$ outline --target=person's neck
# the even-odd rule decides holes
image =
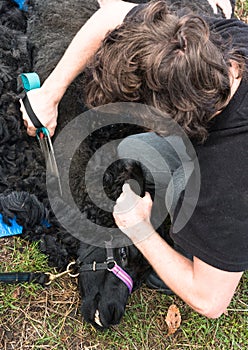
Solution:
[[[242,77],[240,74],[238,63],[234,61],[231,61],[231,65],[229,73],[230,81],[230,94],[229,99],[227,104],[228,104],[238,89],[242,79]],[[218,111],[209,119],[211,119],[213,118],[222,112],[222,110]]]
[[[230,99],[233,97],[239,86],[241,82],[242,78],[240,74],[240,70],[237,62],[233,61],[231,61],[230,74],[230,80],[231,88]]]

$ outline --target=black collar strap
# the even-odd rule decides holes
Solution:
[[[79,266],[79,273],[84,272],[106,270],[112,273],[118,278],[126,285],[128,289],[130,294],[131,294],[133,287],[133,282],[132,277],[115,262],[114,258],[113,249],[111,246],[111,242],[105,242],[105,246],[107,255],[106,261],[102,263],[99,263],[95,261],[92,262],[94,263],[90,263],[84,264],[84,262],[85,256],[79,257],[76,262],[77,266]],[[89,252],[86,256],[88,257],[90,253]]]
[[[94,263],[84,264],[80,263],[80,261],[78,258],[77,263],[80,267],[79,271],[81,272],[92,271],[106,270],[108,269],[108,265],[107,262],[99,263],[95,261],[92,262]]]

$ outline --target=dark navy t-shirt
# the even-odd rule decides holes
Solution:
[[[172,239],[188,253],[217,268],[228,271],[243,271],[248,269],[248,82],[243,80],[238,90],[224,111],[214,118],[207,141],[202,145],[195,145],[195,150],[199,161],[201,177],[199,198],[195,210],[187,223],[178,233],[176,229],[177,215],[174,219],[175,227],[172,227],[171,234]],[[187,186],[193,191],[195,179],[193,174]],[[182,211],[188,209],[178,206],[178,211],[182,216]]]
[[[175,242],[190,254],[215,267],[223,270],[235,272],[243,271],[248,269],[248,83],[247,78],[243,78],[238,89],[226,108],[212,120],[207,141],[201,145],[194,144],[198,158],[201,174],[201,182],[199,199],[193,214],[185,226],[178,233],[172,226],[171,236]],[[226,39],[231,39],[233,47],[244,57],[248,57],[248,25],[234,19],[229,20],[211,19],[209,23],[211,29],[219,33]],[[194,173],[187,185],[194,189]],[[180,202],[177,208],[180,213]],[[174,219],[176,224],[176,215]]]

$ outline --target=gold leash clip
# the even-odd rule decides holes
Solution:
[[[75,278],[79,276],[79,273],[74,274],[70,273],[74,270],[71,269],[71,266],[76,264],[76,262],[73,262],[69,263],[65,271],[62,272],[57,274],[53,274],[49,272],[45,273],[45,274],[49,276],[49,281],[46,283],[44,284],[48,286],[49,285],[55,280],[63,276],[68,274],[70,277]]]

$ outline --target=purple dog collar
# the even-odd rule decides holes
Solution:
[[[125,272],[120,266],[115,263],[114,267],[112,268],[108,268],[108,270],[114,274],[117,277],[125,283],[125,284],[128,288],[130,294],[131,294],[133,287],[133,281],[130,275]]]

